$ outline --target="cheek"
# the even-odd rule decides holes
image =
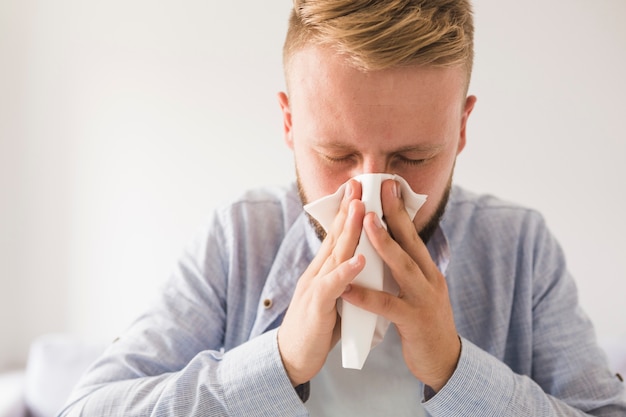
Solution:
[[[446,188],[450,179],[452,173],[453,163],[441,162],[443,163],[434,163],[428,166],[410,169],[403,172],[396,172],[401,176],[406,179],[414,191],[421,194],[428,194],[429,204],[431,199],[439,201]]]
[[[409,183],[414,191],[421,194],[426,194],[428,198],[425,204],[418,212],[414,221],[419,230],[430,220],[437,210],[449,185],[454,165],[454,159],[450,162],[446,162],[428,167],[428,169],[416,170],[410,174],[407,174],[408,178],[401,174]]]
[[[296,166],[300,183],[309,202],[313,201],[325,196],[333,193],[345,182],[349,179],[345,173],[330,169],[324,163],[320,161],[318,156],[306,149],[300,149],[296,146],[294,149],[294,154]]]

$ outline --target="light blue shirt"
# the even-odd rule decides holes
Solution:
[[[320,246],[304,213],[295,185],[287,189],[264,189],[252,191],[233,204],[216,210],[207,227],[185,253],[155,306],[141,317],[107,350],[78,385],[61,416],[306,416],[309,412],[284,371],[275,336],[300,276]],[[447,245],[430,241],[431,254],[449,250],[450,254],[446,275],[457,328],[463,343],[458,366],[448,383],[435,396],[395,362],[384,374],[369,371],[358,378],[360,384],[383,387],[367,398],[373,404],[395,404],[395,409],[371,409],[371,416],[407,415],[403,404],[415,404],[430,416],[583,416],[626,416],[626,396],[623,385],[609,368],[604,353],[598,348],[591,323],[579,307],[575,284],[567,271],[562,252],[538,213],[486,196],[476,196],[454,186],[441,229]],[[363,398],[337,396],[327,399],[347,408]],[[391,352],[400,348],[391,331],[384,340]],[[340,374],[330,355],[327,367]],[[311,393],[311,399],[322,394],[321,390]],[[310,388],[313,392],[318,385],[315,379]],[[389,400],[377,402],[373,395]]]

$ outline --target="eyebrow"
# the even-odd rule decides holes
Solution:
[[[411,152],[426,153],[436,152],[440,150],[446,146],[443,144],[424,144],[420,145],[410,145],[401,147],[396,149],[392,149],[389,153],[393,153],[395,154]],[[330,142],[315,142],[314,145],[315,147],[328,149],[347,150],[353,151],[354,147],[350,145],[345,144],[338,142],[332,141]]]
[[[399,148],[393,151],[395,153],[418,152],[435,152],[440,150],[446,146],[442,144],[425,144],[423,145],[419,145],[407,146]]]

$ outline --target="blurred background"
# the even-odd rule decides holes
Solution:
[[[66,332],[105,342],[124,330],[155,296],[184,247],[215,206],[253,186],[287,184],[294,179],[292,157],[282,140],[281,118],[275,94],[283,88],[281,49],[291,0],[225,2],[221,1],[112,0],[105,2],[78,0],[0,0],[0,371],[24,366],[31,341],[43,333]],[[581,302],[596,325],[600,339],[626,335],[626,259],[625,138],[626,92],[626,3],[622,0],[579,0],[529,1],[475,0],[476,62],[470,93],[479,97],[469,125],[468,144],[457,164],[456,182],[478,192],[488,192],[541,211],[565,250],[579,286]]]

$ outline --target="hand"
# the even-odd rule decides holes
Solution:
[[[445,278],[437,268],[406,211],[401,197],[396,197],[392,187],[399,187],[393,180],[386,180],[381,187],[381,196],[384,214],[389,230],[393,237],[383,228],[375,213],[368,213],[364,220],[364,228],[373,246],[388,266],[400,289],[399,296],[394,296],[388,293],[371,290],[353,285],[342,295],[343,299],[359,307],[383,316],[395,324],[401,339],[404,360],[414,376],[429,386],[436,392],[442,388],[455,370],[460,354],[461,345],[455,326]]]
[[[297,386],[312,379],[322,368],[330,351],[340,338],[336,302],[348,285],[364,267],[366,261],[362,255],[353,256],[361,233],[365,211],[364,204],[360,201],[361,193],[361,185],[356,181],[349,181],[340,209],[318,253],[297,283],[293,297],[278,332],[278,346],[284,366],[293,385]]]

